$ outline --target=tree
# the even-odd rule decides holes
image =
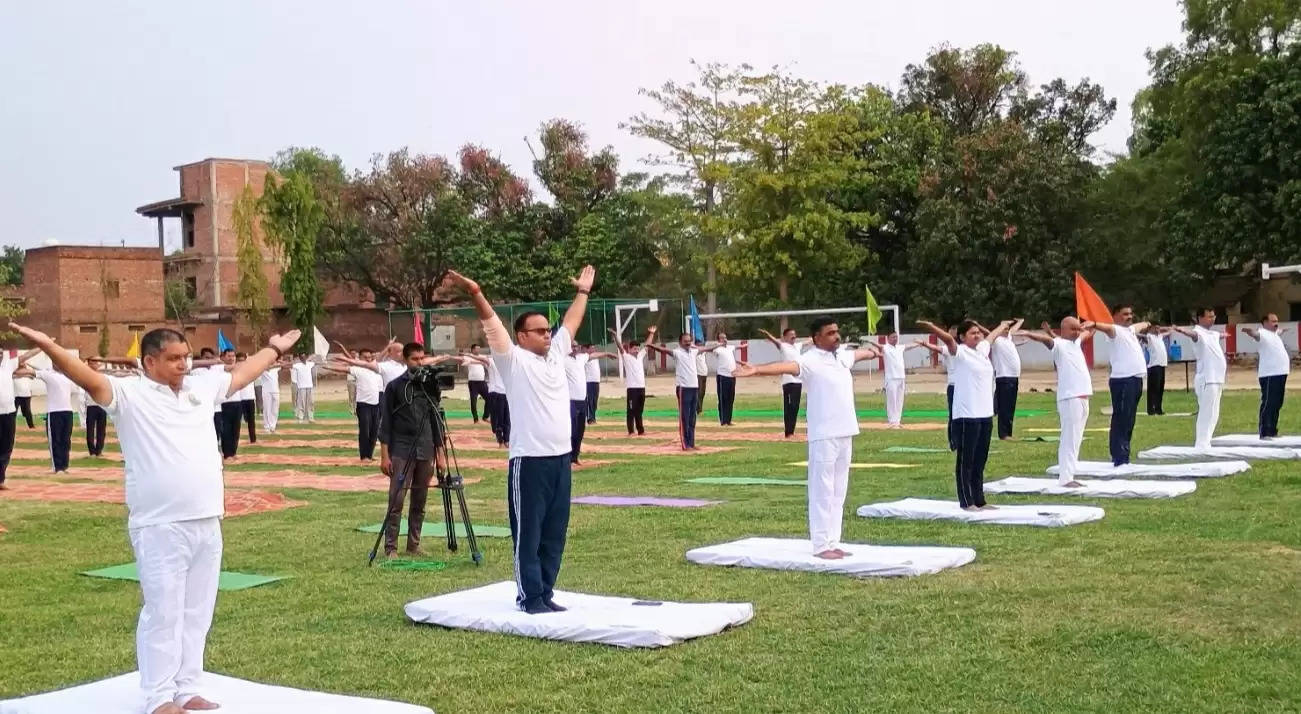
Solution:
[[[4,298],[0,300],[0,320],[5,324],[6,329],[0,330],[0,340],[7,340],[16,338],[19,335],[15,332],[7,329],[9,321],[15,318],[28,314],[25,298]]]
[[[992,44],[983,44],[964,51],[944,44],[932,51],[922,65],[907,65],[901,81],[901,101],[909,111],[926,111],[938,118],[957,135],[971,134],[1001,120],[1014,103],[1027,92],[1027,77],[1015,61],[1015,53]]]
[[[237,260],[239,275],[236,303],[245,316],[254,333],[255,343],[261,344],[271,317],[263,253],[258,235],[258,202],[250,186],[246,186],[234,205],[232,219],[237,241]]]
[[[195,298],[190,292],[185,281],[178,278],[167,278],[164,284],[164,303],[166,319],[176,321],[183,332],[187,322],[192,318],[196,302]]]
[[[316,246],[318,237],[325,220],[325,210],[318,201],[311,182],[306,173],[292,172],[282,177],[268,172],[261,202],[262,220],[268,243],[277,254],[282,267],[281,288],[291,322],[304,333],[295,349],[312,352],[314,322],[322,314],[323,292],[316,275]]]
[[[0,285],[22,285],[23,277],[25,258],[25,250],[17,246],[4,246],[3,252],[0,256]]]

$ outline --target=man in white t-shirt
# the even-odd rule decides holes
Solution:
[[[675,383],[679,412],[679,433],[682,450],[697,450],[695,443],[695,430],[698,411],[696,407],[700,394],[697,372],[699,351],[695,345],[692,335],[684,333],[680,335],[678,345],[671,350],[666,349],[658,345],[647,342],[646,347],[653,351],[673,358],[675,367]]]
[[[1014,339],[1023,322],[1023,318],[1014,322],[1008,334],[995,340],[991,346],[991,361],[994,368],[995,386],[994,403],[997,435],[1000,440],[1012,439],[1014,419],[1019,387],[1019,379],[1022,367],[1018,349],[1018,344]]]
[[[469,295],[480,318],[493,360],[500,372],[509,400],[511,427],[508,481],[508,508],[514,546],[517,607],[529,614],[541,614],[566,610],[553,599],[555,584],[561,564],[570,510],[572,467],[571,461],[570,394],[564,365],[585,314],[596,271],[587,265],[573,281],[577,293],[553,335],[546,315],[530,311],[517,317],[513,326],[515,344],[476,282],[450,270],[447,281]]]
[[[739,363],[733,372],[736,377],[784,375],[798,376],[808,388],[807,430],[808,442],[808,519],[813,552],[816,557],[831,560],[841,559],[851,554],[841,548],[842,522],[854,436],[859,433],[851,370],[856,361],[880,357],[881,353],[872,345],[864,345],[861,349],[840,351],[840,334],[838,325],[831,317],[819,317],[809,326],[813,347],[794,361],[785,361],[757,366]]]
[[[696,376],[698,391],[697,390],[696,411],[697,416],[703,413],[703,405],[705,396],[707,391],[708,375],[708,367],[705,355],[706,351],[701,344],[696,343],[697,352],[696,355]]]
[[[584,366],[585,384],[585,416],[586,424],[592,425],[596,423],[596,419],[599,400],[601,374],[600,359],[604,357],[612,357],[616,355],[597,351],[593,344],[585,344],[580,348],[589,357]]]
[[[248,431],[250,444],[257,444],[257,437],[255,423],[257,407],[256,402],[256,379],[254,381],[240,390],[240,413]],[[247,354],[243,352],[236,352],[236,363],[242,362],[247,359]]]
[[[16,407],[18,411],[26,422],[29,429],[34,428],[34,423],[33,414],[31,408],[31,402],[32,394],[31,389],[34,378],[29,376],[15,377],[14,382],[15,399]]]
[[[240,438],[240,423],[242,416],[242,389],[233,392],[222,400],[221,407],[222,428],[220,440],[220,446],[224,461],[231,461],[237,457],[238,446]],[[220,358],[224,366],[224,371],[230,371],[237,362],[237,354],[232,348],[221,351]]]
[[[721,426],[732,426],[732,420],[735,397],[735,377],[733,373],[738,361],[736,355],[738,349],[748,348],[748,341],[742,341],[737,344],[729,344],[726,333],[719,331],[716,336],[716,346],[705,348],[715,356],[716,364],[716,385],[719,422]],[[704,393],[702,389],[701,394],[702,400]]]
[[[26,360],[40,351],[35,349],[21,355],[11,356],[7,349],[0,358],[0,490],[6,489],[5,482],[7,469],[12,453],[15,441],[17,410],[15,394],[15,386],[18,380],[14,378],[15,372],[24,367]]]
[[[1261,390],[1261,400],[1258,417],[1258,435],[1263,439],[1278,437],[1278,417],[1284,401],[1287,380],[1291,366],[1291,358],[1281,338],[1278,316],[1269,312],[1262,321],[1260,328],[1244,327],[1243,331],[1258,342],[1258,379]]]
[[[315,423],[314,408],[314,392],[316,384],[316,370],[317,366],[312,357],[305,353],[299,353],[291,369],[291,382],[294,388],[294,402],[295,416],[298,423]]]
[[[1042,323],[1042,333],[1027,332],[1027,336],[1045,345],[1051,352],[1056,373],[1056,396],[1060,427],[1058,455],[1059,485],[1071,488],[1078,488],[1084,486],[1074,478],[1078,470],[1079,453],[1089,412],[1089,400],[1093,392],[1090,372],[1081,347],[1087,341],[1092,338],[1092,323],[1080,321],[1072,316],[1061,320],[1059,335],[1055,335],[1047,322]]]
[[[264,430],[268,433],[275,433],[278,425],[278,413],[280,405],[280,375],[281,369],[292,364],[287,361],[282,360],[277,362],[260,375],[256,380],[257,390],[260,394]]]
[[[76,386],[65,374],[57,368],[36,370],[30,374],[44,383],[46,390],[46,422],[47,438],[51,455],[52,468],[55,473],[67,473],[69,466],[69,458],[74,414],[72,400],[72,393]]]
[[[1148,322],[1134,323],[1134,311],[1132,305],[1122,304],[1113,310],[1112,323],[1097,323],[1094,328],[1111,337],[1109,387],[1112,404],[1112,412],[1110,424],[1109,449],[1113,465],[1118,466],[1131,463],[1131,444],[1138,406],[1143,391],[1143,377],[1146,372],[1146,363],[1138,337],[1148,326]]]
[[[565,356],[564,363],[569,398],[571,434],[570,438],[571,448],[571,464],[580,464],[581,445],[587,421],[588,395],[585,378],[589,357],[582,345],[573,344],[569,355]]]
[[[487,397],[488,393],[487,382],[487,369],[484,364],[476,360],[465,360],[467,375],[467,387],[473,422],[477,424],[480,420],[479,409],[479,402],[482,397],[484,404],[484,418],[488,417],[488,408]],[[481,345],[476,343],[471,345],[469,355],[476,357],[480,356]]]
[[[1227,362],[1222,341],[1227,335],[1212,329],[1217,315],[1213,308],[1206,307],[1197,310],[1195,326],[1191,329],[1175,326],[1175,330],[1193,340],[1193,350],[1197,361],[1194,382],[1194,389],[1198,402],[1198,410],[1195,431],[1195,448],[1210,448],[1219,417],[1221,396],[1226,378]]]
[[[645,434],[643,417],[646,397],[645,360],[649,350],[634,339],[621,349],[620,362],[626,393],[626,428],[629,436]],[[648,327],[645,343],[649,344],[653,342],[657,327],[653,326]]]
[[[884,390],[887,425],[893,429],[900,429],[906,386],[906,376],[905,359],[907,350],[916,348],[919,344],[903,345],[899,344],[899,336],[897,332],[891,331],[887,336],[885,344],[880,347],[884,364]]]
[[[1151,416],[1164,415],[1163,400],[1165,385],[1165,375],[1168,364],[1168,353],[1166,337],[1171,331],[1171,328],[1149,325],[1142,335],[1147,350],[1147,414]]]
[[[105,408],[114,421],[124,460],[128,529],[144,600],[135,637],[143,711],[149,714],[182,714],[188,710],[214,709],[218,706],[202,697],[203,653],[216,601],[222,549],[220,519],[224,512],[222,470],[211,420],[214,405],[248,384],[299,338],[297,332],[271,337],[270,345],[230,371],[196,370],[187,376],[190,349],[183,334],[169,329],[153,329],[141,338],[142,376],[117,378],[96,372],[39,332],[11,323],[11,327],[47,353],[53,364]]]
[[[786,373],[782,373],[781,377],[784,431],[784,438],[789,439],[793,437],[797,422],[802,390],[802,382],[798,376]],[[778,349],[782,361],[789,362],[798,361],[801,353],[801,342],[796,339],[796,330],[788,327],[782,331],[782,336],[780,340],[764,329],[759,330],[771,344]]]
[[[385,388],[384,378],[378,370],[350,363],[336,364],[324,365],[327,370],[351,376],[355,384],[356,415],[358,427],[358,439],[359,459],[363,462],[374,461],[374,450],[379,434],[381,415],[380,406],[382,394]],[[364,349],[358,350],[356,362],[372,364],[375,356],[372,350]],[[338,362],[344,361],[336,357]]]

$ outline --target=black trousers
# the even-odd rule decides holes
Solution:
[[[0,414],[0,484],[4,483],[15,441],[15,435],[17,419],[17,411],[6,414]]]
[[[992,427],[992,418],[962,418],[951,421],[956,439],[955,479],[960,507],[979,506],[986,505],[983,489],[984,472],[988,456]]]
[[[517,457],[509,460],[508,491],[509,520],[514,546],[517,604],[522,610],[540,609],[553,598],[553,590],[561,565],[566,538],[570,509],[572,466],[568,454],[546,457]]]
[[[994,408],[997,419],[998,435],[1000,439],[1010,437],[1012,433],[1019,386],[1019,377],[1002,377],[995,380]]]
[[[379,431],[381,415],[379,405],[358,402],[356,406],[356,415],[358,423],[358,436],[359,458],[363,460],[373,459],[375,446]]]
[[[384,540],[385,553],[390,554],[396,551],[399,528],[404,502],[404,488],[410,492],[410,508],[407,518],[407,549],[409,553],[419,549],[421,534],[429,489],[434,475],[436,464],[434,460],[410,460],[404,457],[391,456],[392,473],[389,490],[389,509]]]
[[[1278,417],[1283,404],[1285,394],[1287,375],[1281,375],[1259,378],[1261,390],[1261,401],[1259,411],[1259,437],[1278,437]]]
[[[485,402],[490,413],[492,430],[499,444],[503,445],[509,443],[510,431],[510,425],[508,403],[506,395],[502,393],[489,392]]]
[[[257,439],[255,424],[255,419],[257,410],[255,405],[257,400],[243,400],[240,402],[241,408],[241,416],[247,427],[250,443],[256,443]]]
[[[1166,366],[1152,366],[1147,368],[1147,415],[1163,415],[1163,400],[1165,385],[1165,378]]]
[[[29,429],[34,428],[34,421],[31,406],[31,396],[24,397],[15,397],[15,403],[17,410],[21,413],[25,420]]]
[[[719,424],[724,425],[731,425],[735,395],[736,378],[730,376],[716,375],[718,400]]]
[[[47,413],[46,427],[53,468],[56,472],[68,470],[74,415],[72,411],[56,411]]]
[[[802,387],[801,383],[782,384],[783,404],[784,436],[790,437],[794,434],[801,399]]]
[[[587,421],[587,399],[577,400],[570,399],[571,438],[571,450],[570,455],[571,463],[579,463],[582,442]]]
[[[223,458],[230,458],[236,456],[239,442],[242,413],[242,404],[238,401],[221,403],[221,437],[220,442]]]
[[[595,424],[599,398],[600,386],[600,382],[587,381],[586,386],[585,411],[587,424]]]
[[[946,390],[947,407],[948,413],[947,434],[948,444],[951,451],[957,451],[957,444],[953,417],[952,412],[955,390],[954,384],[948,384]]]
[[[681,444],[683,449],[694,448],[695,444],[694,439],[698,412],[697,403],[700,397],[699,389],[692,387],[678,387],[677,392],[679,407],[679,423]]]
[[[626,421],[627,431],[630,436],[634,433],[641,434],[645,433],[643,417],[646,395],[646,388],[626,388]]]
[[[219,449],[219,452],[222,447],[222,443],[224,427],[223,415],[221,411],[218,411],[213,414],[214,427]]]
[[[704,399],[707,389],[706,389],[708,381],[707,376],[697,376],[697,390],[696,414],[700,415],[703,411],[703,405]]]
[[[469,399],[473,422],[478,423],[480,419],[479,408],[479,399],[484,399],[484,414],[487,415],[488,410],[487,397],[488,393],[487,388],[487,382],[482,380],[467,381],[467,387],[469,394]]]
[[[1109,385],[1112,403],[1109,440],[1110,452],[1113,464],[1117,466],[1130,463],[1132,435],[1136,417],[1137,407],[1141,397],[1143,387],[1142,378],[1136,376],[1109,380]]]
[[[104,445],[107,419],[106,411],[102,407],[94,405],[87,405],[84,424],[86,433],[86,441],[88,453],[92,456],[98,456],[102,454]]]

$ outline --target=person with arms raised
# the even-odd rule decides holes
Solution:
[[[1112,404],[1109,441],[1110,454],[1114,467],[1130,463],[1131,457],[1131,443],[1138,405],[1143,389],[1143,376],[1146,372],[1146,362],[1137,336],[1149,326],[1147,322],[1134,323],[1134,311],[1132,305],[1121,304],[1112,312],[1113,323],[1096,323],[1095,329],[1111,337],[1110,354],[1110,373],[1109,386]]]
[[[1059,485],[1072,488],[1084,487],[1074,478],[1078,468],[1080,449],[1089,412],[1089,401],[1093,391],[1089,369],[1082,350],[1082,345],[1092,338],[1093,323],[1080,321],[1074,317],[1066,317],[1061,321],[1059,334],[1055,336],[1048,322],[1041,323],[1042,333],[1026,332],[1029,338],[1039,342],[1049,349],[1052,355],[1056,372],[1056,397],[1060,429],[1058,452]]]
[[[1261,399],[1258,417],[1258,434],[1261,439],[1270,439],[1278,436],[1278,419],[1284,400],[1287,380],[1291,366],[1291,358],[1280,336],[1285,331],[1279,328],[1278,315],[1269,312],[1263,319],[1260,328],[1244,327],[1243,332],[1258,342],[1258,380],[1261,390]]]

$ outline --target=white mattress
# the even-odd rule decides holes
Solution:
[[[1193,446],[1159,446],[1139,452],[1139,458],[1158,459],[1210,458],[1227,459],[1287,460],[1301,458],[1301,450],[1288,448],[1271,447],[1229,446],[1214,446],[1203,448],[1197,448]]]
[[[973,549],[960,547],[902,546],[877,546],[847,542],[842,548],[852,554],[840,560],[827,560],[815,557],[810,540],[752,537],[735,541],[692,549],[686,553],[686,559],[697,564],[806,571],[866,577],[913,576],[937,573],[942,570],[959,567],[973,561],[977,555]]]
[[[1233,434],[1213,437],[1211,445],[1219,447],[1239,447],[1244,446],[1301,449],[1301,436],[1282,436],[1269,439],[1261,439],[1257,434]]]
[[[1007,525],[1025,525],[1055,527],[1078,524],[1102,519],[1104,515],[1103,509],[1090,506],[1050,505],[997,505],[997,509],[981,511],[964,511],[956,501],[909,498],[903,500],[864,505],[858,508],[857,513],[860,517],[873,518],[899,518],[913,520],[950,520],[974,523],[987,523]]]
[[[1160,478],[1209,478],[1226,476],[1247,471],[1251,468],[1248,462],[1240,460],[1228,460],[1196,463],[1166,464],[1132,463],[1114,467],[1109,461],[1082,461],[1078,463],[1077,476],[1104,478],[1126,478],[1137,477]],[[1059,466],[1055,465],[1047,468],[1047,473],[1054,475],[1059,474]]]
[[[221,705],[218,714],[283,714],[287,712],[310,712],[314,714],[433,714],[433,710],[423,706],[276,686],[208,673],[203,678],[203,696]],[[22,698],[0,701],[0,714],[140,714],[143,704],[138,673],[134,672],[95,682]]]
[[[1081,480],[1082,487],[1067,487],[1058,485],[1057,479],[1048,479],[1017,477],[1010,477],[997,481],[984,483],[984,490],[988,493],[1003,493],[1065,495],[1088,497],[1133,498],[1170,498],[1192,493],[1196,488],[1195,482],[1171,480],[1164,481],[1122,480]]]
[[[515,605],[516,585],[512,580],[410,602],[403,609],[410,620],[452,628],[511,634],[534,638],[599,643],[625,647],[664,647],[694,638],[714,634],[753,619],[753,605],[749,603],[687,603],[644,601],[627,598],[555,591],[555,602],[569,609],[564,612],[530,615],[519,610]]]

